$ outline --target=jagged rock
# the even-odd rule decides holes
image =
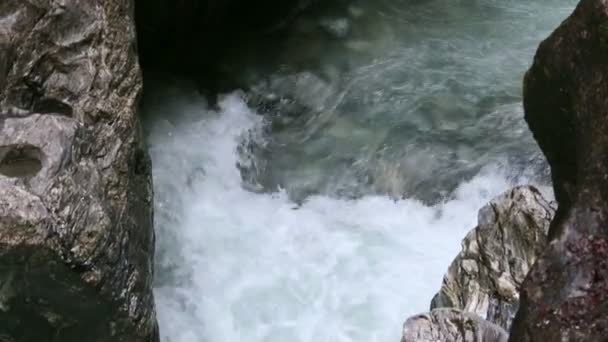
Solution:
[[[573,14],[539,47],[532,66],[525,77],[524,96],[525,117],[551,168],[558,209],[550,228],[548,245],[531,270],[522,287],[520,309],[513,324],[510,340],[514,342],[541,341],[606,341],[608,337],[608,121],[608,0],[581,0]]]
[[[452,307],[468,312],[475,313],[508,330],[519,305],[519,289],[537,256],[546,244],[546,237],[550,222],[554,214],[552,204],[545,199],[538,190],[530,186],[515,188],[497,197],[479,211],[477,227],[468,233],[462,243],[462,250],[452,263],[444,278],[441,289],[432,301],[431,308]]]
[[[132,1],[112,0],[63,1],[59,0],[2,0],[0,7],[0,341],[158,341],[157,329],[151,285],[154,242],[151,205],[152,195],[150,167],[142,141],[136,107],[141,87],[140,71],[137,60]]]
[[[502,342],[506,342],[508,337],[507,333],[500,327],[483,319],[475,314],[464,312],[454,309],[436,309],[431,312],[411,317],[405,323],[403,329],[403,336],[401,342]]]

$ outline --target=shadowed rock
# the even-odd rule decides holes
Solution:
[[[474,313],[508,330],[519,305],[519,291],[524,279],[539,253],[546,245],[546,238],[550,221],[554,214],[554,208],[535,188],[526,186],[514,188],[494,199],[479,211],[477,227],[468,233],[462,243],[462,250],[452,263],[444,278],[442,286],[431,305],[431,309],[443,307],[451,307]]]
[[[217,73],[218,63],[223,57],[222,53],[242,43],[243,36],[272,32],[292,21],[296,15],[314,3],[323,3],[317,0],[260,0],[256,1],[238,0],[136,0],[136,7],[139,47],[145,70],[151,69],[184,73],[190,77],[197,76],[208,78]]]
[[[608,335],[608,2],[604,0],[582,0],[572,15],[539,47],[532,66],[525,78],[524,97],[525,117],[551,167],[555,193],[559,206],[549,232],[549,244],[526,278],[521,294],[521,305],[512,327],[510,341],[516,342],[537,341],[607,341]]]
[[[151,285],[154,242],[151,205],[152,193],[149,161],[141,138],[136,106],[141,87],[140,72],[137,60],[132,2],[117,0],[86,0],[64,1],[38,0],[2,0],[0,4],[0,340],[13,342],[64,341],[138,341],[153,342],[158,340]]]
[[[411,317],[405,323],[403,329],[403,337],[401,342],[506,342],[508,337],[507,333],[500,327],[485,320],[475,314],[463,312],[455,309],[437,309],[427,313]]]

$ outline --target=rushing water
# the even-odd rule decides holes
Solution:
[[[475,225],[477,210],[495,195],[520,182],[546,184],[546,166],[523,121],[521,105],[521,79],[539,41],[572,10],[573,0],[430,0],[424,1],[360,0],[303,18],[293,27],[288,39],[276,43],[274,60],[227,62],[226,68],[237,74],[250,90],[226,95],[212,109],[188,82],[165,79],[148,84],[144,102],[156,193],[157,271],[156,298],[163,342],[351,342],[398,341],[403,320],[409,315],[425,311],[465,233]]]

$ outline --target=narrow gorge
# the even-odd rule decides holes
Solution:
[[[599,0],[551,0],[336,0],[332,1],[96,0],[0,0],[0,341],[299,342],[603,341],[607,337],[608,246],[605,242],[605,118],[608,108],[607,3]]]

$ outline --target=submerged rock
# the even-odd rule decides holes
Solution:
[[[60,1],[42,0],[35,1],[5,0],[0,3],[0,337],[2,341],[158,341],[157,329],[151,285],[154,238],[152,223],[152,193],[150,167],[142,141],[136,107],[141,87],[140,71],[137,60],[132,2],[115,0]]]
[[[507,333],[500,327],[483,319],[475,314],[464,312],[454,309],[436,309],[431,312],[411,317],[405,323],[403,329],[403,337],[401,342],[506,342],[508,337]]]
[[[441,289],[432,301],[431,308],[450,307],[477,314],[491,322],[495,323],[508,330],[519,305],[519,289],[539,253],[546,246],[546,237],[551,219],[554,214],[554,209],[535,187],[525,186],[515,188],[494,199],[479,211],[478,226],[467,234],[462,243],[462,250],[452,263],[444,278]]]
[[[551,168],[558,209],[550,228],[548,245],[531,270],[522,287],[520,309],[513,324],[510,340],[515,342],[538,341],[605,341],[608,337],[608,121],[608,2],[604,0],[582,0],[574,12],[538,49],[532,66],[525,77],[524,96],[525,117]]]

